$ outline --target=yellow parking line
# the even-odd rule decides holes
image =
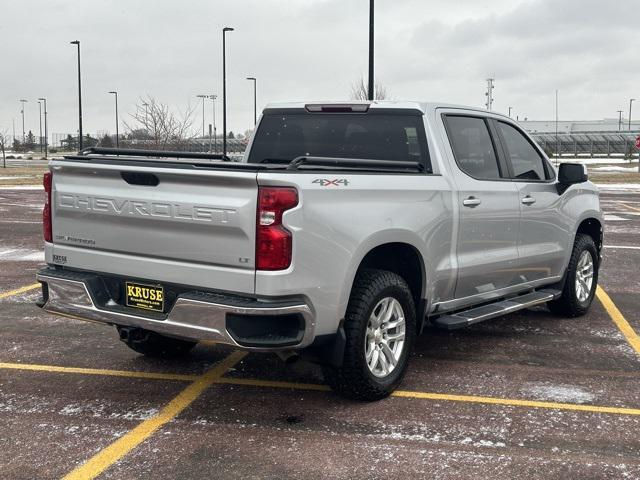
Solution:
[[[640,208],[634,207],[622,202],[619,201],[615,202],[625,207],[635,211],[640,212]]]
[[[640,415],[640,409],[620,407],[614,407],[578,404],[526,400],[479,396],[447,394],[398,390],[391,394],[392,397],[409,398],[416,399],[449,401],[524,407],[579,411],[595,413],[605,413],[623,415]],[[222,377],[215,382],[219,384],[237,385],[298,390],[312,390],[325,391],[330,389],[325,385],[297,383],[280,381],[265,381],[249,379],[241,379],[229,377]]]
[[[36,283],[34,284],[28,285],[17,289],[2,293],[0,293],[0,299],[8,298],[9,297],[30,291],[40,287],[41,285],[40,283]]]
[[[237,385],[287,389],[307,390],[324,391],[330,391],[330,388],[326,385],[318,384],[300,383],[280,381],[261,380],[230,377],[222,377],[215,381],[219,384]]]
[[[598,285],[596,292],[597,297],[613,321],[636,353],[640,355],[640,338],[605,291]]]
[[[620,407],[613,407],[590,405],[527,400],[465,395],[459,395],[419,392],[407,391],[399,391],[394,392],[392,396],[397,397],[434,400],[475,403],[525,407],[564,410],[580,411],[596,413],[605,413],[623,415],[640,415],[640,409]]]
[[[193,381],[200,378],[196,375],[161,373],[116,370],[69,367],[65,367],[49,365],[27,364],[0,362],[0,369],[6,369],[47,372],[54,373],[70,373],[90,375],[96,375],[135,378],[182,381]]]
[[[98,476],[147,439],[164,425],[171,421],[184,410],[208,388],[212,385],[230,368],[241,360],[247,353],[237,351],[232,353],[213,368],[198,378],[166,405],[160,412],[149,419],[142,422],[132,430],[111,444],[65,476],[64,479],[69,480],[92,479]]]

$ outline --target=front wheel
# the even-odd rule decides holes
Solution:
[[[575,241],[567,270],[565,282],[561,297],[548,303],[549,309],[554,313],[570,317],[582,316],[586,314],[594,298],[598,279],[598,251],[592,238],[588,235],[578,234]]]
[[[416,335],[416,318],[414,301],[410,290],[405,280],[395,273],[379,270],[363,270],[357,275],[349,302],[344,325],[346,340],[343,364],[339,367],[325,366],[323,370],[325,379],[335,392],[347,398],[368,401],[378,400],[387,396],[395,390],[403,378]]]

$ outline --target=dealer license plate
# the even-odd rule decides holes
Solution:
[[[149,285],[132,282],[126,282],[125,285],[126,305],[130,307],[159,312],[164,312],[164,291],[162,286],[154,285]]]

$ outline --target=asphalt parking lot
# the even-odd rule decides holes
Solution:
[[[377,403],[364,404],[343,400],[328,392],[317,367],[303,362],[288,366],[274,356],[247,355],[214,345],[199,345],[190,356],[180,360],[162,361],[141,357],[120,343],[113,328],[43,314],[33,303],[38,295],[33,276],[42,260],[40,214],[43,191],[0,189],[0,477],[5,478],[190,478],[451,478],[640,478],[640,310],[638,270],[640,263],[640,193],[608,192],[601,194],[606,217],[606,247],[597,299],[588,316],[576,319],[557,318],[541,307],[451,333],[430,330],[418,340],[407,378],[393,397]]]

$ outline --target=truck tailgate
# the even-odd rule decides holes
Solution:
[[[51,257],[47,261],[81,269],[167,282],[240,292],[253,293],[255,276],[255,233],[257,186],[255,171],[234,171],[178,166],[141,166],[94,161],[87,163],[56,160],[51,165],[53,176],[53,245]]]

